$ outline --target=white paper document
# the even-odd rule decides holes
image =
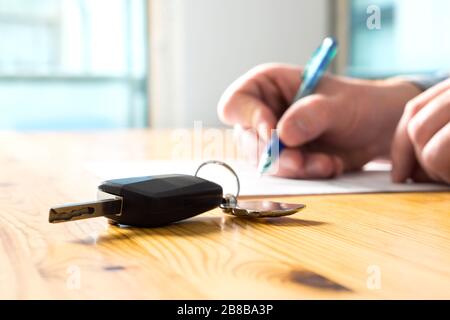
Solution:
[[[237,162],[226,161],[236,172],[239,177],[241,186],[240,195],[245,196],[307,195],[320,194],[368,193],[389,192],[446,191],[450,191],[450,187],[438,184],[424,184],[420,183],[396,184],[392,183],[390,177],[390,165],[380,164],[375,163],[367,165],[363,171],[345,174],[337,178],[329,180],[295,180],[266,176],[260,177],[256,169],[252,166]],[[168,174],[188,174],[193,175],[202,161],[192,161],[150,160],[152,161],[91,162],[86,164],[86,168],[97,177],[102,180],[107,180],[119,178]],[[236,181],[233,175],[224,168],[216,165],[207,165],[199,172],[199,176],[219,184],[223,187],[225,193],[236,193]]]

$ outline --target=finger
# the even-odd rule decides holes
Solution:
[[[440,95],[445,91],[449,89],[450,89],[450,79],[449,79],[438,84],[427,90],[413,99],[407,104],[411,107],[408,108],[410,108],[419,110],[420,109],[425,105],[435,98]]]
[[[341,157],[337,156],[333,156],[333,159],[335,167],[335,172],[334,176],[338,176],[343,174],[345,170],[345,166],[344,161]]]
[[[230,98],[230,100],[226,102],[226,105],[231,107],[222,107],[223,121],[228,124],[238,124],[245,128],[253,128],[257,130],[263,138],[267,138],[268,132],[276,126],[277,120],[273,112],[269,108],[269,107],[260,100],[252,96],[238,94]]]
[[[279,158],[274,165],[273,175],[280,177],[292,179],[296,179],[302,175],[303,170],[303,166],[304,160],[302,152],[298,149],[284,149]]]
[[[288,65],[278,64],[265,64],[254,68],[236,81],[227,89],[220,99],[218,109],[219,116],[223,122],[231,125],[235,124],[239,124],[247,128],[251,127],[260,130],[263,136],[267,135],[268,128],[272,129],[275,127],[277,120],[288,105],[300,84],[300,80],[301,68]]]
[[[450,121],[440,130],[436,133],[426,145],[423,150],[422,155],[422,159],[425,170],[430,171],[439,177],[439,180],[450,184]]]
[[[363,166],[374,158],[373,152],[364,150],[351,151],[349,150],[343,150],[339,148],[331,147],[329,145],[318,142],[310,143],[301,148],[304,150],[306,149],[309,152],[318,152],[322,153],[333,154],[335,157],[336,166],[340,169],[337,172],[337,176],[344,172],[355,171],[361,170]]]
[[[343,164],[336,156],[323,153],[315,153],[303,152],[299,149],[286,149],[280,156],[278,167],[278,169],[275,174],[281,177],[296,179],[322,179],[331,178],[343,172]]]
[[[408,134],[407,130],[407,126],[411,115],[407,112],[405,112],[402,117],[398,125],[395,133],[391,149],[392,171],[391,175],[393,181],[398,183],[405,182],[411,175],[416,163],[416,160],[413,146]]]
[[[417,165],[415,169],[413,171],[411,178],[414,182],[419,183],[424,183],[436,181],[435,179],[432,179],[420,165]]]
[[[406,105],[404,113],[399,123],[396,131],[394,137],[391,150],[391,155],[393,167],[392,170],[392,180],[395,182],[403,182],[412,175],[415,166],[417,162],[416,157],[416,150],[411,139],[412,134],[408,133],[413,129],[408,129],[411,119],[424,108],[427,103],[444,92],[450,85],[450,81],[444,81],[411,100]]]
[[[236,125],[234,129],[234,136],[236,143],[236,150],[238,159],[242,159],[251,164],[257,166],[262,147],[264,144],[260,139],[255,129],[244,129],[240,126]]]
[[[329,100],[320,95],[311,95],[296,102],[286,111],[279,121],[277,126],[280,137],[284,144],[290,147],[294,147],[299,146],[315,139],[328,130],[332,129],[333,125],[333,117],[330,102]]]
[[[417,156],[419,157],[425,144],[446,124],[450,121],[450,89],[447,92],[440,95],[421,108],[411,119],[408,124],[408,133],[410,138],[414,145]]]
[[[305,156],[304,163],[304,175],[299,177],[305,179],[317,179],[330,178],[336,175],[336,165],[334,156],[328,154],[322,153],[305,153],[304,158]]]

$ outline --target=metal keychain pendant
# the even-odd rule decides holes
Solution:
[[[224,195],[222,202],[220,207],[224,213],[239,217],[259,218],[278,217],[288,216],[296,213],[305,208],[305,204],[295,204],[275,202],[266,200],[243,200],[239,199],[240,189],[240,181],[236,172],[227,164],[223,162],[215,160],[211,160],[203,163],[199,166],[195,173],[196,178],[199,172],[204,166],[213,164],[221,166],[227,169],[236,179],[237,188],[236,195],[228,194]]]

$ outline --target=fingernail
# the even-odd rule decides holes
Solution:
[[[344,164],[341,158],[335,156],[334,161],[336,168],[335,176],[337,176],[341,175],[344,171]]]
[[[268,141],[270,138],[270,129],[269,125],[265,123],[261,123],[258,127],[258,133],[261,138],[265,141]]]

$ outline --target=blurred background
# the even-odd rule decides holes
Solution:
[[[156,127],[154,128],[192,127],[195,120],[202,120],[204,126],[221,126],[216,114],[217,101],[228,85],[240,75],[257,64],[275,61],[298,64],[305,64],[312,52],[328,34],[336,36],[341,44],[339,59],[334,67],[337,73],[366,78],[381,78],[399,74],[418,74],[450,69],[450,42],[447,34],[450,29],[450,0],[315,0],[25,0],[0,0],[0,130],[70,130]],[[373,6],[379,9],[380,27],[375,29],[367,27],[367,20],[373,13]]]

